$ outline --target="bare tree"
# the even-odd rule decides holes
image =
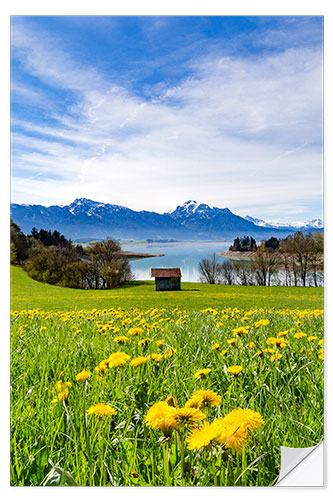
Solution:
[[[250,262],[246,261],[234,261],[234,263],[233,263],[236,276],[238,280],[238,284],[246,286],[254,285],[254,280],[252,271],[250,266]]]
[[[234,283],[234,279],[235,275],[234,270],[234,265],[232,261],[228,260],[224,260],[222,264],[221,265],[221,274],[223,283],[229,285],[233,285]]]
[[[213,254],[209,260],[205,258],[200,261],[198,267],[200,279],[201,283],[216,284],[221,284],[222,266],[217,260],[216,254]]]
[[[266,248],[263,242],[254,255],[251,259],[251,268],[255,275],[257,284],[261,286],[270,286],[271,282],[272,275],[276,273],[281,262],[278,253],[271,248]]]

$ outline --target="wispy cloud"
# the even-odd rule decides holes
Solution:
[[[75,93],[75,100],[70,102],[64,110],[44,108],[47,118],[53,119],[51,123],[13,116],[13,202],[68,203],[78,196],[125,205],[135,209],[149,209],[163,212],[188,199],[194,198],[217,206],[227,206],[237,213],[282,218],[294,212],[307,217],[310,210],[320,206],[321,193],[322,137],[322,70],[321,51],[317,48],[304,47],[248,57],[217,53],[215,49],[204,56],[192,58],[188,63],[192,73],[171,86],[159,82],[150,84],[150,91],[141,95],[103,75],[95,68],[78,62],[50,39],[44,42],[21,27],[15,30],[13,41],[17,56],[27,73],[47,85]],[[29,178],[42,170],[43,176],[32,178],[23,184],[18,182],[21,176]]]

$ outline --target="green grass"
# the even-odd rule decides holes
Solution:
[[[11,368],[11,485],[41,485],[52,476],[56,484],[73,481],[80,486],[97,486],[166,485],[185,486],[234,485],[241,486],[272,485],[279,475],[280,446],[307,447],[319,443],[323,436],[323,364],[319,340],[323,338],[323,315],[318,312],[285,311],[272,309],[245,311],[240,308],[205,312],[186,312],[170,308],[159,310],[150,308],[123,310],[113,309],[85,311],[12,313]],[[153,404],[172,394],[181,407],[197,389],[211,389],[222,397],[221,404],[207,410],[207,420],[211,422],[236,408],[248,408],[260,413],[265,421],[264,427],[254,433],[243,454],[221,453],[221,444],[215,449],[200,451],[183,450],[190,429],[173,432],[171,439],[161,446],[162,431],[145,426],[144,416]],[[131,358],[159,352],[155,340],[165,341],[160,354],[166,354],[171,346],[177,350],[173,356],[164,358],[158,363],[150,360],[138,367],[131,366],[128,360],[124,366],[109,369],[98,378],[95,368],[113,352],[124,350]],[[37,304],[45,309],[48,301],[67,310],[74,304],[78,309],[89,306],[89,299],[76,304],[73,291],[70,303],[65,303],[66,290],[38,285],[37,289],[50,291],[45,303],[41,292]],[[100,419],[86,415],[86,409],[97,403],[107,403],[117,410],[117,415]],[[60,380],[72,383],[67,401],[51,402],[56,395],[55,384]],[[280,331],[285,331],[286,347],[275,348],[266,341],[271,337],[278,337]],[[85,368],[93,374],[86,383],[76,381],[76,375]],[[243,369],[238,377],[228,374],[226,368],[233,365],[241,365]],[[195,371],[203,368],[211,369],[209,375],[203,379],[194,378]],[[235,337],[233,328],[249,325],[249,332]],[[139,336],[130,336],[129,328],[140,325],[143,330]],[[169,479],[163,458],[163,447],[169,454]],[[125,334],[129,340],[125,345],[118,345],[114,338]],[[139,345],[138,341],[146,337],[152,340],[146,347]],[[269,319],[269,324],[258,326],[256,322],[262,319]],[[298,330],[306,335],[299,339],[293,337]],[[52,289],[63,295],[61,300],[51,293]],[[212,351],[211,346],[218,341],[220,350]],[[273,352],[256,353],[272,347]],[[187,474],[181,472],[185,459]],[[272,360],[272,354],[283,355]],[[233,346],[228,339],[237,339]],[[149,291],[150,285],[141,285]],[[92,306],[95,302],[89,293]],[[209,292],[204,299],[209,301]],[[128,300],[134,306],[134,299]]]
[[[238,307],[243,308],[264,307],[312,309],[323,309],[323,288],[283,287],[256,287],[211,285],[195,283],[182,283],[182,290],[178,292],[155,292],[153,281],[141,281],[130,283],[118,289],[110,290],[78,290],[59,287],[40,283],[30,279],[20,267],[11,266],[11,310],[18,310],[39,308],[43,310],[72,310],[97,308],[97,309],[122,307],[126,308],[133,307],[147,308],[152,307],[173,307],[178,306],[183,309],[198,310],[208,307],[222,308],[227,307]]]
[[[114,290],[76,290],[47,285],[31,280],[19,267],[12,267],[11,276],[11,485],[71,484],[96,486],[167,485],[183,486],[236,485],[250,486],[274,484],[279,474],[280,446],[297,447],[314,446],[323,438],[323,365],[322,357],[323,317],[323,289],[317,288],[223,286],[183,283],[181,292],[155,292],[153,282],[136,282]],[[207,409],[207,420],[211,422],[235,409],[248,408],[260,413],[265,421],[264,427],[254,433],[243,454],[221,453],[221,445],[210,450],[193,451],[185,448],[190,429],[174,431],[171,439],[161,444],[162,432],[145,426],[144,417],[151,406],[171,394],[181,407],[197,389],[210,389],[221,396],[221,405]],[[165,355],[171,347],[177,350],[171,357],[165,356],[157,363],[150,359],[139,367],[131,366],[129,359],[124,366],[109,369],[99,379],[95,368],[113,352],[122,351],[132,358],[158,352]],[[95,403],[107,403],[117,410],[116,416],[98,420],[85,411]],[[51,402],[57,396],[56,383],[60,380],[71,383],[67,401]],[[281,331],[288,343],[282,348],[271,346],[269,338],[277,337]],[[76,381],[76,375],[84,369],[89,370],[93,376],[85,383]],[[242,365],[242,373],[237,377],[227,373],[227,366]],[[194,379],[194,373],[203,367],[211,370],[206,379]],[[249,325],[249,332],[236,337],[232,329]],[[130,336],[129,328],[140,325],[143,330],[139,336]],[[114,338],[123,335],[130,340],[120,346]],[[269,324],[256,327],[256,321],[269,319]],[[151,338],[146,347],[139,345],[138,340]],[[160,352],[155,341],[161,339],[165,342]],[[305,332],[300,339],[294,337],[295,332]],[[219,350],[212,351],[211,346],[219,342]],[[229,339],[237,339],[235,344],[228,343]]]

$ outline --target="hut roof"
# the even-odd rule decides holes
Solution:
[[[151,271],[151,277],[158,278],[162,277],[165,278],[171,278],[169,277],[176,278],[180,278],[181,276],[181,269],[179,268],[152,268]]]

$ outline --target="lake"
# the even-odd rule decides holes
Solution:
[[[198,266],[201,259],[205,258],[209,258],[215,253],[228,250],[232,242],[207,242],[203,243],[178,243],[162,244],[154,243],[129,245],[131,244],[122,244],[122,250],[144,253],[164,254],[164,257],[156,257],[134,260],[130,260],[131,269],[137,280],[151,280],[150,272],[150,268],[168,267],[173,268],[177,267],[181,268],[182,274],[182,280],[186,282],[199,282]],[[217,256],[218,261],[228,260],[225,257]]]

